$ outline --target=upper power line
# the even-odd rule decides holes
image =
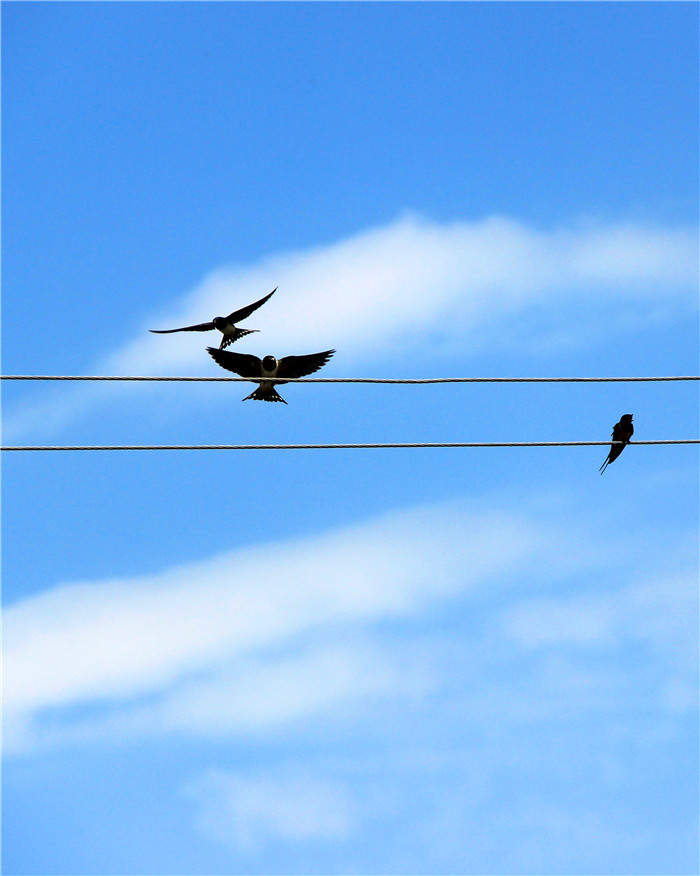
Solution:
[[[370,384],[430,384],[453,383],[576,383],[700,381],[700,376],[643,376],[639,377],[469,377],[433,378],[284,378],[284,383],[347,383]],[[207,382],[264,382],[266,378],[258,377],[161,376],[93,376],[71,375],[0,375],[0,380],[77,381]]]

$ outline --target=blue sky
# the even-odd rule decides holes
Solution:
[[[9,454],[3,460],[4,734],[3,869],[7,874],[685,874],[698,871],[698,449],[689,445],[629,447],[600,478],[605,448]],[[204,351],[214,335],[147,333],[227,313],[280,288],[245,324],[259,330],[234,348],[263,356],[337,350],[323,377],[697,375],[698,371],[698,6],[690,3],[16,3],[2,3],[3,374],[223,375]],[[94,444],[605,440],[622,413],[633,412],[638,440],[699,437],[696,383],[412,386],[298,385],[282,390],[289,406],[241,402],[248,384],[13,384],[3,385],[3,443]]]

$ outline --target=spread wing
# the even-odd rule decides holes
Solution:
[[[294,378],[299,378],[313,373],[317,371],[324,365],[325,365],[335,352],[334,349],[317,353],[298,356],[288,356],[279,360],[277,372],[277,377]]]
[[[262,373],[262,364],[260,359],[254,355],[237,353],[231,351],[218,349],[211,347],[207,347],[207,351],[217,363],[223,368],[237,374],[242,377],[260,377]]]
[[[230,323],[234,324],[247,318],[252,313],[261,306],[274,294],[278,287],[275,287],[272,292],[256,302],[233,312],[226,318]]]
[[[195,331],[202,332],[212,330],[215,328],[213,321],[204,323],[180,328],[165,330],[148,330],[153,333],[170,333],[182,331]]]

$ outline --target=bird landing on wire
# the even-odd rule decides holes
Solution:
[[[220,366],[245,378],[271,378],[261,382],[257,388],[242,400],[251,399],[272,402],[287,403],[275,390],[275,385],[286,382],[284,378],[294,379],[306,376],[317,371],[326,364],[335,352],[333,349],[317,353],[298,356],[291,355],[278,359],[269,354],[262,359],[250,354],[244,354],[208,347],[207,351]]]

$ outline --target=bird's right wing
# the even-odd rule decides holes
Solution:
[[[211,347],[207,347],[207,351],[217,363],[223,368],[244,377],[260,377],[262,372],[262,367],[261,360],[254,355],[237,353],[231,351],[218,349]]]
[[[213,322],[204,323],[180,328],[165,330],[148,330],[153,333],[170,333],[182,331],[194,331],[201,332],[213,330],[215,327]]]
[[[275,287],[272,292],[256,302],[231,313],[227,318],[230,323],[234,324],[247,318],[252,313],[261,306],[274,294],[278,287]]]

